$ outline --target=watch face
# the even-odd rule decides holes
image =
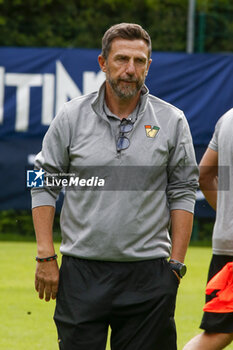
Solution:
[[[178,273],[178,274],[181,278],[186,274],[187,268],[185,264],[179,263],[175,263],[171,262],[170,264],[172,269]]]
[[[187,269],[186,265],[183,264],[180,268],[180,277],[183,277],[186,273]]]

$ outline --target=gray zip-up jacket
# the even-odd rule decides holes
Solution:
[[[61,253],[81,258],[114,261],[131,261],[152,259],[169,256],[171,247],[169,232],[170,210],[177,209],[194,212],[195,192],[198,185],[198,173],[190,131],[187,121],[182,111],[158,98],[151,96],[144,85],[136,116],[132,114],[133,128],[130,132],[121,135],[129,139],[129,148],[117,152],[116,144],[119,133],[120,120],[108,117],[104,110],[105,83],[98,92],[76,98],[66,103],[51,124],[44,138],[42,150],[36,157],[35,167],[44,169],[48,174],[69,173],[93,180],[103,179],[102,186],[83,187],[80,183],[66,189],[60,220],[62,234]],[[32,189],[32,207],[47,205],[55,206],[60,187],[46,187]]]

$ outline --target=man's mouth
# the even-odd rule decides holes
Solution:
[[[118,81],[122,82],[127,83],[136,83],[136,80],[130,80],[121,79]]]

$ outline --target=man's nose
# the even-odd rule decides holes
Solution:
[[[135,67],[134,62],[133,60],[129,60],[129,61],[126,68],[126,73],[130,75],[136,74],[135,73]]]

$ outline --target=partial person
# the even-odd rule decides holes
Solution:
[[[212,239],[212,249],[213,253],[208,275],[208,282],[213,277],[228,263],[233,261],[233,173],[232,169],[233,163],[233,143],[232,136],[233,114],[233,109],[231,109],[219,119],[216,125],[214,134],[204,155],[200,163],[200,187],[205,197],[208,202],[216,212],[216,217]],[[233,312],[214,312],[204,312],[200,328],[205,331],[197,335],[186,344],[183,350],[219,350],[223,349],[231,343],[233,339]],[[216,292],[206,296],[206,302],[210,302],[214,298],[216,298]]]
[[[44,138],[42,150],[36,157],[35,168],[44,170],[46,174],[59,173],[78,173],[79,169],[92,171],[107,170],[106,183],[114,179],[112,188],[85,189],[66,189],[60,220],[62,236],[61,248],[62,264],[59,272],[53,241],[53,223],[56,199],[61,187],[33,188],[32,193],[33,218],[38,249],[35,285],[41,299],[48,301],[56,298],[55,321],[57,327],[60,350],[105,350],[109,325],[111,329],[111,350],[177,350],[174,314],[178,285],[186,270],[184,261],[191,234],[196,190],[198,183],[198,171],[189,126],[182,111],[168,103],[150,94],[144,83],[151,64],[151,38],[139,24],[122,23],[113,26],[107,30],[102,39],[102,52],[98,58],[100,68],[106,75],[106,80],[97,92],[76,98],[66,103],[51,124]],[[142,186],[148,171],[147,187]],[[136,176],[141,180],[132,188]]]

